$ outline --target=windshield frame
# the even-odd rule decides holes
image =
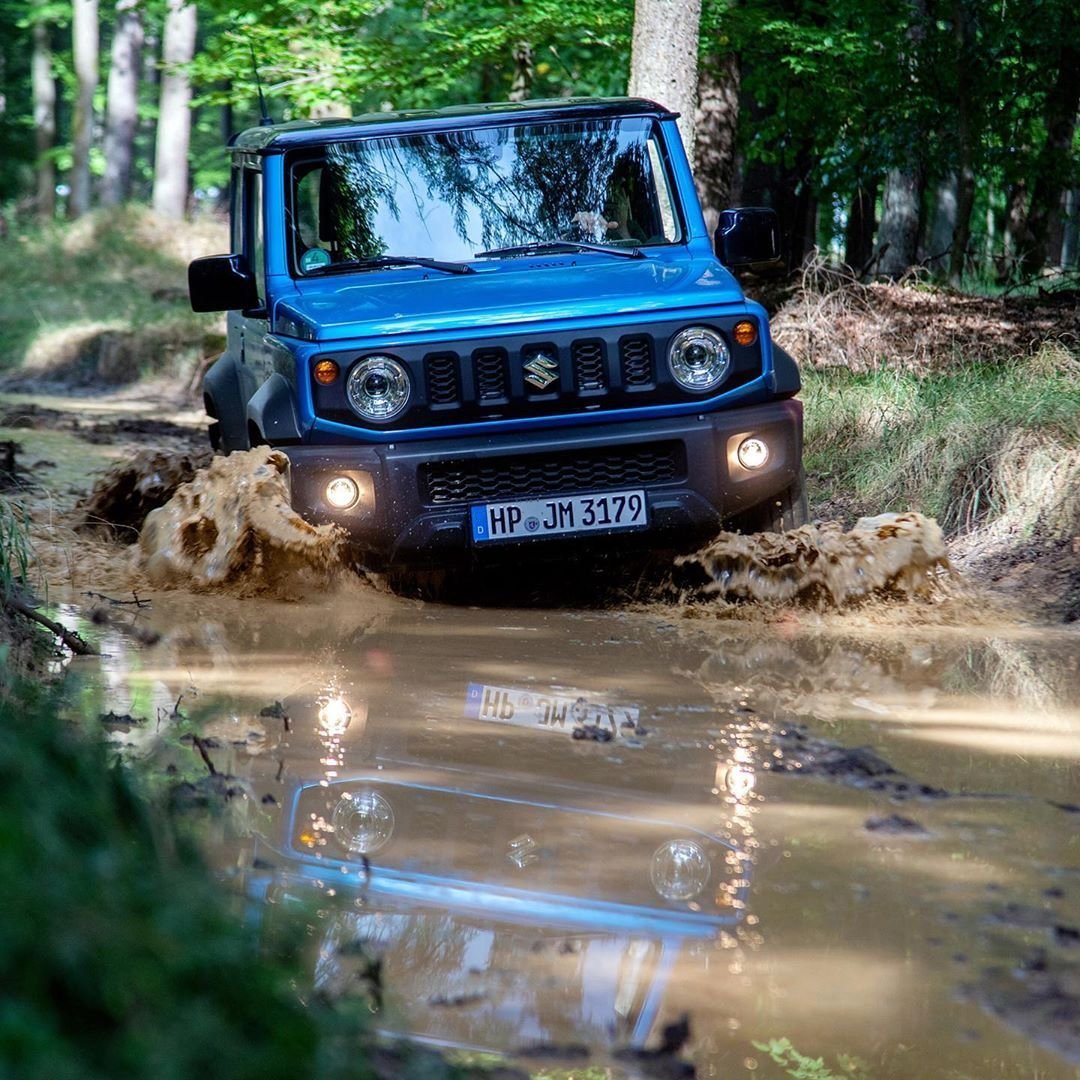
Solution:
[[[426,138],[462,132],[580,125],[584,119],[594,120],[599,118],[574,116],[545,116],[513,117],[501,115],[495,123],[492,117],[478,117],[478,122],[404,127],[388,124],[385,131],[374,125],[369,133],[292,148],[285,153],[283,209],[286,257],[289,274],[295,280],[310,281],[360,273],[369,274],[401,269],[407,264],[360,268],[342,263],[339,268],[332,263],[313,272],[300,267],[300,239],[298,196],[299,170],[325,161],[330,147],[419,137]],[[627,240],[596,246],[622,252],[637,248],[642,254],[687,245],[691,232],[682,201],[675,164],[672,159],[662,117],[635,112],[602,118],[613,124],[631,121],[642,125],[642,144],[655,146],[656,153],[651,165],[656,174],[656,199],[669,202],[673,238],[655,241]],[[536,257],[551,258],[551,253],[529,257],[521,254],[476,258],[483,246],[477,244],[467,258],[459,256],[452,260],[469,265],[498,264],[505,261]],[[448,258],[428,251],[392,251],[392,255]],[[590,253],[578,251],[574,255]]]

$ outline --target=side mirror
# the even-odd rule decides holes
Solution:
[[[197,312],[211,312],[253,309],[260,305],[256,280],[243,255],[234,254],[199,258],[189,264],[188,273],[189,296],[192,309]]]
[[[732,269],[776,266],[781,260],[779,220],[774,210],[767,208],[741,208],[721,211],[719,226],[715,234],[715,249],[717,256],[724,265]]]

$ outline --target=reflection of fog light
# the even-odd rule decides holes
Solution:
[[[359,487],[352,478],[342,476],[335,478],[329,482],[325,490],[325,497],[330,506],[339,510],[350,509],[359,499]]]
[[[651,868],[651,880],[658,894],[669,900],[688,900],[698,895],[705,887],[711,875],[711,866],[705,851],[695,841],[682,839],[670,841],[658,848],[653,857]]]
[[[733,766],[727,770],[725,777],[725,786],[728,792],[736,799],[741,800],[750,795],[755,786],[756,780],[755,773],[750,769],[738,766]]]
[[[345,793],[332,814],[332,826],[339,842],[351,852],[362,854],[370,854],[382,848],[391,838],[396,823],[391,804],[377,792],[366,791],[353,794]]]
[[[333,736],[341,736],[349,726],[352,716],[350,708],[342,698],[329,698],[320,704],[318,716],[320,730],[324,735]]]
[[[755,470],[765,465],[769,458],[769,450],[767,444],[762,439],[751,437],[741,441],[737,451],[738,460],[743,467],[749,470]]]

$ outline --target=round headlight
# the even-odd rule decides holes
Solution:
[[[374,422],[384,422],[394,419],[403,412],[408,403],[411,392],[409,376],[402,364],[390,356],[382,355],[373,355],[364,358],[355,365],[349,374],[346,387],[348,399],[351,406],[363,419]]]
[[[338,840],[352,853],[370,854],[382,848],[391,838],[395,824],[394,812],[389,802],[377,792],[367,791],[343,795],[333,813],[331,823]]]
[[[730,366],[730,352],[724,339],[716,332],[705,327],[690,327],[677,333],[670,344],[668,357],[670,370],[676,381],[687,390],[698,392],[712,391],[726,379]]]
[[[708,856],[699,844],[690,839],[679,839],[663,844],[654,854],[651,867],[651,880],[658,894],[665,899],[681,901],[689,900],[698,895],[706,886],[711,875],[711,866]]]

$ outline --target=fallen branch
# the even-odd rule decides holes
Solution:
[[[118,599],[110,597],[104,594],[92,591],[88,591],[83,595],[105,601],[114,606],[134,606],[140,609],[151,605],[152,601],[148,599],[142,599],[137,596],[137,592],[133,591],[133,600],[128,600]]]
[[[3,606],[11,611],[39,624],[59,639],[74,655],[97,655],[97,650],[79,635],[41,613],[24,601],[13,595],[3,597]]]

